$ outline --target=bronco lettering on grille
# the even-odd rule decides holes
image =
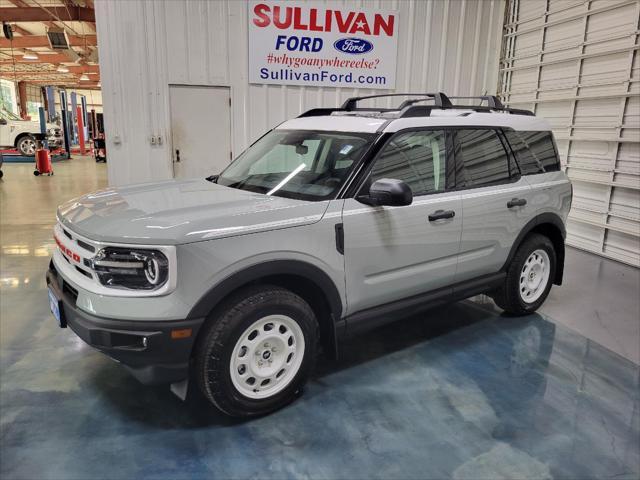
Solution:
[[[81,259],[79,255],[68,248],[54,235],[54,241],[55,239],[57,245],[63,254],[70,258],[76,262],[80,263]]]

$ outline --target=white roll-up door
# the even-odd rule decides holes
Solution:
[[[638,52],[640,27],[640,0],[634,0],[511,0],[507,7],[501,61],[501,94],[508,106],[529,109],[549,120],[554,132],[563,164],[574,185],[573,203],[567,227],[567,244],[640,267],[640,57]]]

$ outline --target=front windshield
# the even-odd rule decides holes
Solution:
[[[21,120],[21,118],[8,110],[4,109],[3,107],[0,111],[0,117],[3,117],[8,120]]]
[[[347,178],[352,168],[364,154],[376,135],[363,133],[327,132],[304,130],[272,130],[250,147],[222,172],[216,181],[219,185],[266,194],[305,200],[323,200],[333,198]]]

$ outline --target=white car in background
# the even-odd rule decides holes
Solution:
[[[40,121],[24,120],[11,112],[3,109],[0,112],[0,148],[16,148],[21,155],[30,156],[34,156],[37,148],[36,135],[40,134]],[[47,137],[49,149],[61,147],[63,143],[62,129],[54,123],[47,123]]]

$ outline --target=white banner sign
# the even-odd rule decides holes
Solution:
[[[249,4],[249,83],[387,89],[395,88],[398,27],[398,13],[394,11],[373,9],[361,10],[310,4],[298,5],[292,2],[258,1]]]

